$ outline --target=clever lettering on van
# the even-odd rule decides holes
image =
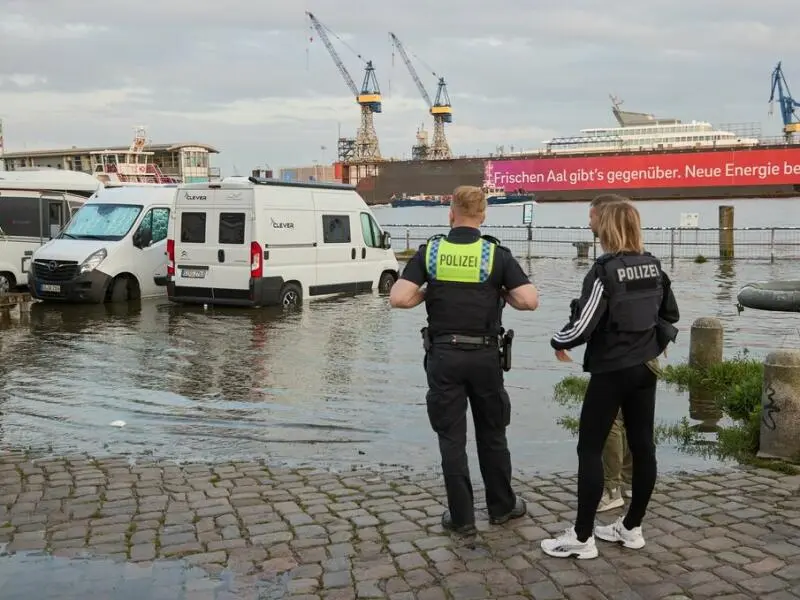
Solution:
[[[185,200],[190,201],[203,201],[207,200],[207,196],[202,194],[192,194],[186,193],[185,196]]]
[[[275,221],[275,218],[270,218],[271,222],[273,228],[280,229],[294,229],[294,222],[283,222]]]

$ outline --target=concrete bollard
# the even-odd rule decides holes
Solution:
[[[761,419],[759,457],[792,460],[800,460],[800,350],[784,349],[769,353],[764,362],[764,382],[762,396],[762,415]]]
[[[706,368],[711,365],[721,362],[723,357],[723,326],[719,319],[711,317],[702,317],[697,319],[692,323],[690,335],[690,344],[689,365],[696,368]]]
[[[697,369],[703,369],[723,361],[723,346],[724,330],[720,320],[712,317],[702,317],[695,320],[692,324],[690,332],[690,342],[689,365]],[[689,390],[689,407],[690,419],[702,422],[696,429],[706,432],[715,431],[718,422],[722,417],[722,411],[718,408],[713,394],[702,385],[692,385]]]

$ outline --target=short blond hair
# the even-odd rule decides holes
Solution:
[[[597,229],[598,237],[603,248],[607,252],[613,254],[621,252],[635,252],[642,253],[644,249],[640,215],[635,206],[629,202],[612,202],[604,206],[599,215]]]
[[[458,215],[469,218],[477,218],[486,212],[487,203],[486,194],[481,188],[474,186],[459,186],[454,191],[451,206]]]

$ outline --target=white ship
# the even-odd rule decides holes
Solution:
[[[653,151],[676,149],[685,149],[756,146],[760,141],[754,137],[745,137],[734,132],[715,129],[711,123],[700,121],[683,122],[675,118],[658,118],[648,113],[639,113],[620,110],[621,100],[612,95],[613,113],[620,127],[582,129],[579,136],[554,138],[544,141],[544,152],[548,154],[566,154]]]

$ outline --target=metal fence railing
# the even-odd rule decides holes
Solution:
[[[674,228],[644,228],[644,240],[647,250],[664,260],[695,259],[700,256],[710,259],[731,258],[729,247],[719,242],[729,242],[732,231],[732,259],[771,260],[800,259],[800,227],[744,228]],[[589,227],[532,227],[517,225],[513,226],[489,226],[480,228],[482,232],[496,237],[518,257],[531,258],[592,257],[602,252]],[[382,227],[392,235],[392,245],[395,251],[415,249],[432,235],[448,232],[448,227],[439,225],[411,225],[392,224]]]

